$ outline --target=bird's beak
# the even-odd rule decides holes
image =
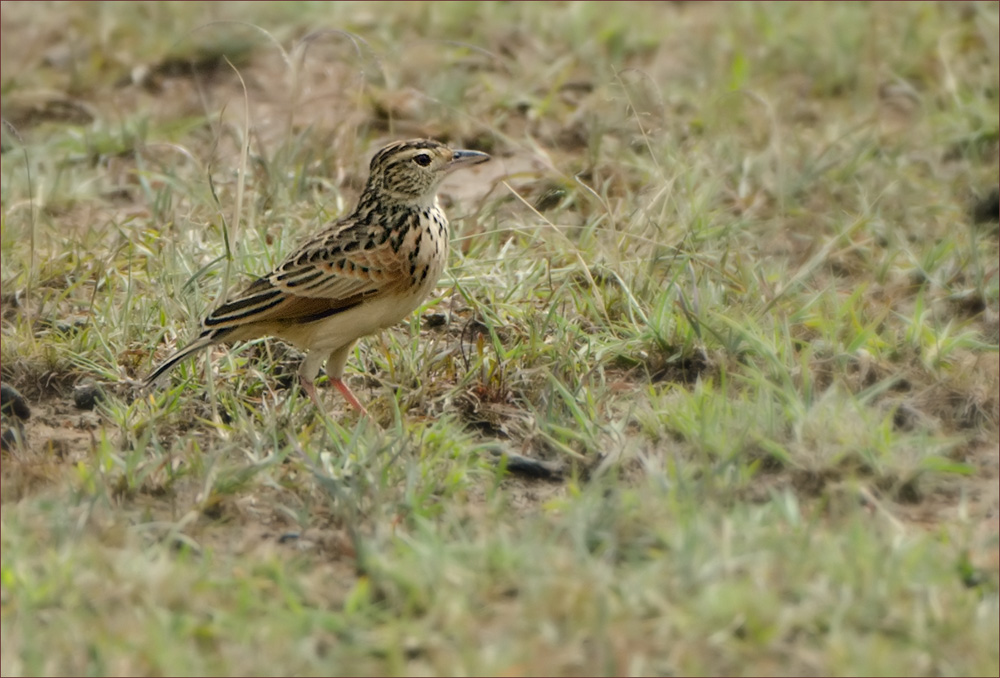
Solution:
[[[463,167],[479,164],[490,160],[490,155],[478,151],[468,150],[453,150],[452,159],[448,162],[447,167],[449,171]]]

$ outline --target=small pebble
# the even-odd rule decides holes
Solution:
[[[975,201],[971,209],[971,215],[975,223],[981,223],[996,222],[1000,221],[1000,188],[996,187],[992,187],[986,194]]]
[[[90,383],[77,384],[73,391],[73,398],[75,406],[79,409],[84,410],[93,410],[98,401],[104,400],[105,394],[98,384]]]
[[[443,313],[432,313],[425,316],[425,323],[427,328],[434,328],[441,327],[447,324],[447,315]]]
[[[507,471],[513,474],[535,478],[558,481],[564,477],[565,469],[561,464],[539,460],[524,456],[514,452],[497,449],[491,449],[490,453],[496,460],[505,459]]]
[[[23,429],[21,423],[17,421],[15,427],[10,429],[4,430],[0,436],[0,449],[7,450],[11,449],[15,447],[24,440]]]
[[[30,418],[30,409],[25,398],[15,389],[4,382],[0,387],[0,409],[4,415],[12,415],[20,419],[26,420]]]

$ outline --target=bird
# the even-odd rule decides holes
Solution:
[[[142,385],[149,387],[182,360],[211,345],[274,336],[306,352],[298,371],[302,389],[322,412],[314,381],[324,361],[328,378],[351,406],[366,416],[367,411],[342,378],[349,354],[359,339],[398,323],[416,309],[433,289],[446,266],[449,248],[449,223],[436,194],[443,179],[452,172],[491,160],[489,155],[480,151],[455,149],[429,138],[392,142],[374,154],[366,183],[353,211],[318,231],[285,257],[271,272],[253,281],[235,297],[222,303],[204,318],[199,336],[169,357],[149,374]]]

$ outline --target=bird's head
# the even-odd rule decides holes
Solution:
[[[427,138],[395,142],[378,151],[372,159],[366,192],[372,192],[408,203],[428,203],[433,201],[437,188],[446,175],[455,170],[488,161],[490,156],[481,152],[470,150],[456,150]]]

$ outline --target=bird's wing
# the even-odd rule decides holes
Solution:
[[[411,263],[399,253],[401,241],[417,215],[400,215],[399,223],[375,230],[366,224],[351,220],[340,221],[322,232],[292,253],[269,274],[255,281],[236,297],[213,311],[204,321],[205,328],[222,329],[266,322],[302,323],[321,319],[399,289],[407,284]]]

